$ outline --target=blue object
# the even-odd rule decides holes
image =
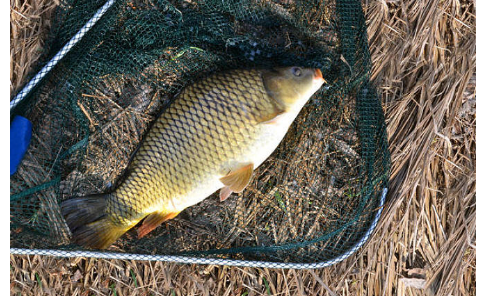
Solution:
[[[31,139],[32,131],[32,123],[27,119],[21,116],[16,115],[11,123],[10,132],[10,175],[14,174],[17,170],[18,166],[23,158],[28,147]]]

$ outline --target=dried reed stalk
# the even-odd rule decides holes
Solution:
[[[426,1],[367,1],[365,5],[373,64],[373,79],[380,85],[387,121],[393,163],[391,184],[386,208],[375,235],[364,248],[347,260],[330,268],[311,271],[279,270],[171,264],[158,262],[139,262],[119,260],[67,259],[33,256],[11,256],[11,293],[15,295],[203,295],[466,295],[476,295],[475,253],[476,214],[475,203],[475,58],[475,1],[430,0]],[[11,0],[12,13],[11,83],[14,90],[22,82],[35,60],[34,52],[43,39],[42,29],[49,21],[46,12],[52,1],[30,0],[22,4]]]

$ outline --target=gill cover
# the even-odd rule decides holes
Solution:
[[[262,71],[262,79],[267,93],[274,99],[285,106],[286,111],[293,108],[296,104],[301,105],[302,101],[305,103],[314,92],[318,90],[325,81],[320,70],[318,69],[303,68],[299,67],[286,67],[282,68],[277,68]]]

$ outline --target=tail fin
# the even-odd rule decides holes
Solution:
[[[97,249],[103,249],[108,247],[127,231],[130,227],[121,225],[121,226],[114,224],[105,211],[108,199],[106,194],[78,197],[63,201],[61,204],[61,211],[72,233],[72,239],[74,243],[87,247]]]

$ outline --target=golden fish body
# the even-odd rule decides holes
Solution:
[[[209,76],[184,89],[154,123],[135,155],[127,170],[126,177],[114,192],[102,196],[78,198],[67,200],[62,205],[63,213],[77,243],[94,248],[106,248],[125,232],[145,218],[139,229],[139,236],[143,236],[164,221],[174,217],[184,209],[201,201],[222,187],[219,197],[224,200],[233,192],[241,192],[250,180],[253,170],[269,157],[284,137],[289,127],[306,102],[324,81],[319,70],[290,67],[270,70],[234,70]]]

